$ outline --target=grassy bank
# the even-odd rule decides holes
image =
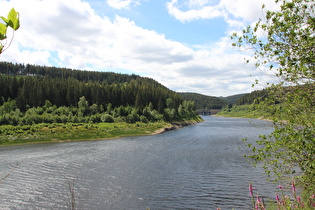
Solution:
[[[272,117],[272,113],[267,111],[268,110],[257,109],[255,106],[251,105],[241,105],[237,106],[234,106],[230,108],[225,108],[220,111],[216,116],[229,117],[233,117],[252,118],[257,118],[268,119]]]
[[[151,134],[160,129],[171,126],[171,124],[163,122],[147,123],[140,123],[130,124],[123,122],[119,123],[100,123],[94,124],[72,123],[63,124],[59,123],[47,124],[38,124],[32,125],[16,126],[6,125],[0,126],[0,145],[28,144],[32,143],[53,142],[72,141],[85,140],[108,139],[120,137],[125,136],[142,135],[146,135]]]
[[[160,133],[168,130],[172,130],[187,125],[196,123],[201,120],[191,120],[189,121],[177,122],[173,124],[166,122],[142,123],[141,122],[133,123],[120,122],[118,123],[97,123],[93,124],[75,123],[70,123],[62,124],[64,123],[42,124],[26,125],[20,126],[4,125],[0,126],[0,146],[23,144],[41,143],[58,142],[71,141],[90,140],[111,139],[126,136],[147,135]]]

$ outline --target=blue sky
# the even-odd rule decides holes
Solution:
[[[221,18],[211,19],[201,19],[198,21],[187,22],[183,23],[179,21],[168,13],[166,6],[167,1],[157,0],[149,0],[145,1],[141,1],[141,4],[137,5],[132,4],[126,9],[120,9],[112,10],[108,4],[101,4],[104,8],[99,10],[101,15],[105,15],[110,17],[113,21],[116,15],[128,18],[134,21],[137,26],[150,30],[156,31],[165,35],[167,39],[178,41],[185,44],[192,45],[203,45],[208,43],[212,40],[217,40],[225,33],[225,29],[227,25],[225,21]],[[96,1],[91,1],[92,5]],[[99,2],[97,5],[100,6]]]
[[[65,0],[0,0],[0,13],[4,15],[13,7],[20,13],[21,27],[14,35],[14,40],[10,47],[1,55],[0,60],[20,63],[63,67],[84,70],[109,71],[120,73],[137,74],[142,76],[151,77],[172,90],[180,92],[194,92],[214,96],[226,96],[253,91],[251,84],[257,79],[263,82],[268,82],[273,79],[267,71],[255,69],[253,64],[245,64],[244,57],[250,56],[250,52],[240,51],[231,47],[230,36],[232,32],[239,32],[249,24],[253,24],[262,16],[261,3],[267,4],[267,9],[275,9],[274,0]]]

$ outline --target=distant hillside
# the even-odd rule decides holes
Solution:
[[[197,109],[220,109],[224,106],[229,104],[227,101],[221,98],[212,96],[208,96],[196,93],[190,93],[186,92],[184,93],[179,93],[180,96],[185,100],[190,100],[195,102],[196,108]]]
[[[268,95],[268,93],[266,89],[262,89],[264,90],[257,90],[250,93],[245,94],[244,93],[242,97],[238,98],[235,104],[238,105],[252,104],[254,101],[255,100],[259,99],[259,98],[263,99],[264,98]]]
[[[185,100],[189,100],[194,101],[196,105],[196,109],[220,109],[224,106],[229,105],[233,105],[239,103],[240,103],[239,100],[249,94],[243,93],[245,94],[239,94],[226,97],[217,97],[204,95],[196,93],[191,93],[185,92],[187,93],[179,93],[180,96]]]
[[[237,103],[237,101],[245,95],[247,94],[245,93],[241,94],[239,94],[226,97],[219,97],[221,98],[227,102],[232,105]]]
[[[18,108],[24,112],[29,107],[40,107],[45,105],[46,99],[54,105],[70,107],[78,105],[80,97],[85,96],[86,100],[91,104],[95,104],[99,106],[106,107],[110,104],[114,107],[125,106],[132,106],[140,108],[145,107],[151,103],[155,109],[161,112],[167,107],[166,100],[171,98],[172,108],[178,108],[183,100],[176,92],[170,90],[153,79],[133,75],[121,74],[109,72],[99,72],[85,71],[62,68],[41,66],[26,64],[16,64],[5,62],[0,62],[0,105],[9,100],[15,100]]]

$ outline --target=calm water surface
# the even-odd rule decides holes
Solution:
[[[223,209],[251,209],[251,200],[248,195],[248,183],[252,180],[260,195],[273,199],[274,185],[265,181],[261,168],[254,168],[242,156],[249,151],[243,145],[241,139],[247,137],[253,140],[257,139],[258,134],[269,134],[272,129],[271,124],[265,121],[215,117],[204,117],[205,121],[196,125],[158,135],[151,136],[131,137],[112,140],[48,144],[6,147],[0,148],[0,173],[1,177],[18,163],[20,164],[10,175],[0,183],[0,209],[70,209],[70,196],[69,183],[74,184],[75,204],[77,209],[176,209],[215,209],[219,206]]]

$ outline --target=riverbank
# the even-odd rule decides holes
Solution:
[[[252,115],[248,116],[250,115],[234,114],[230,114],[232,115],[226,114],[222,114],[218,113],[218,114],[212,116],[216,117],[220,117],[235,118],[241,118],[239,119],[243,118],[256,119],[270,122],[274,122],[274,120],[269,117],[269,118],[264,117],[266,116],[260,115]],[[281,122],[285,122],[287,121],[283,121]]]
[[[154,135],[166,132],[168,131],[180,129],[180,128],[196,124],[200,122],[202,122],[202,120],[197,120],[193,121],[186,121],[170,123],[170,126],[165,127],[154,132],[152,135]]]
[[[66,142],[73,141],[102,140],[118,138],[128,136],[150,135],[154,135],[172,130],[178,129],[182,127],[192,125],[202,121],[201,119],[196,119],[194,120],[190,120],[172,123],[166,122],[157,122],[143,123],[139,122],[135,123],[128,123],[124,122],[114,123],[97,123],[93,124],[75,123],[70,123],[62,124],[64,123],[42,124],[26,125],[20,126],[4,125],[0,126],[0,146],[17,145],[25,144],[46,143]]]
[[[218,113],[214,116],[221,117],[240,118],[249,118],[262,120],[269,121],[273,121],[273,120],[276,116],[265,110],[255,108],[255,106],[251,105],[240,105],[238,106],[234,106],[230,108],[227,108],[223,109]]]

